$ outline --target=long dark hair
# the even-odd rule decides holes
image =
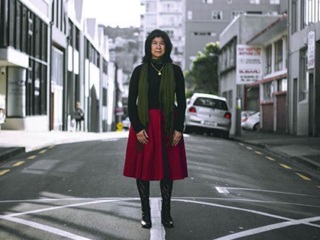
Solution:
[[[172,60],[170,56],[172,49],[172,43],[167,33],[161,30],[157,29],[155,29],[150,33],[146,39],[145,44],[145,54],[142,60],[143,63],[148,62],[150,62],[152,58],[151,49],[152,40],[157,37],[162,37],[164,41],[165,45],[165,53],[162,59],[163,62],[172,62]]]

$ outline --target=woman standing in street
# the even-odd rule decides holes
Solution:
[[[174,227],[174,223],[170,213],[171,205],[171,197],[173,185],[173,180],[178,180],[188,177],[185,147],[183,139],[183,129],[186,104],[184,78],[181,68],[173,63],[170,56],[172,48],[172,44],[169,37],[166,32],[156,29],[150,33],[145,42],[145,54],[142,60],[142,64],[136,67],[133,72],[131,77],[129,90],[128,107],[129,116],[131,123],[128,140],[123,174],[125,176],[135,178],[141,202],[142,213],[141,226],[144,228],[152,228],[149,199],[150,191],[150,181],[156,180],[160,181],[160,186],[162,201],[161,218],[162,224],[166,227]]]

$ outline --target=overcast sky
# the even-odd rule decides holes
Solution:
[[[140,27],[140,14],[141,10],[140,4],[140,0],[85,0],[84,5],[84,9],[86,13],[86,17],[89,18],[93,17],[97,19],[99,23],[109,26],[114,27],[118,26],[121,27],[129,27],[131,26],[136,27]]]

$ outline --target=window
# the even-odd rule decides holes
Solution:
[[[156,4],[158,3],[154,2],[147,2],[146,5],[146,12],[156,12],[157,10],[157,5]]]
[[[318,0],[305,0],[304,2],[304,6],[302,6],[304,13],[304,26],[306,26],[312,23],[319,22],[320,22],[320,10],[319,12],[320,6],[320,1]]]
[[[204,98],[200,97],[199,99],[198,97],[194,103],[195,106],[200,106],[214,109],[227,110],[229,110],[228,109],[227,105],[225,101],[223,101],[216,99],[208,98]]]
[[[243,14],[243,11],[232,11],[232,19],[233,19],[239,15]]]
[[[263,89],[263,100],[265,101],[272,100],[274,91],[274,87],[272,82],[268,82],[263,84],[262,83]]]
[[[281,39],[279,40],[275,43],[275,71],[278,71],[283,69],[283,44]]]
[[[212,4],[213,2],[213,0],[202,0],[203,3]]]
[[[192,17],[192,11],[187,11],[187,18],[188,20],[192,20],[193,15]]]
[[[280,0],[270,0],[270,4],[272,4],[276,5],[280,4]]]
[[[272,72],[272,45],[268,45],[266,48],[266,74],[268,74]]]
[[[278,90],[279,92],[283,92],[287,91],[287,79],[280,79],[282,80],[278,80],[277,84],[278,82]]]
[[[297,16],[299,16],[298,13],[297,6],[297,2],[298,1],[294,0],[292,2],[292,7],[291,22],[291,32],[294,33],[298,30],[298,26],[297,25],[298,23],[297,18],[298,20]]]
[[[260,4],[260,0],[250,0],[250,4]]]
[[[212,19],[215,20],[222,20],[223,15],[222,17],[222,11],[212,11]]]
[[[308,87],[308,76],[306,68],[307,59],[306,54],[306,50],[301,50],[300,52],[300,56],[299,71],[300,69],[299,76],[299,90],[300,88],[299,100],[302,101],[307,99]]]

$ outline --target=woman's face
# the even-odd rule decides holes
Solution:
[[[165,43],[162,37],[156,37],[152,40],[151,45],[151,54],[153,59],[160,59],[165,53]]]

